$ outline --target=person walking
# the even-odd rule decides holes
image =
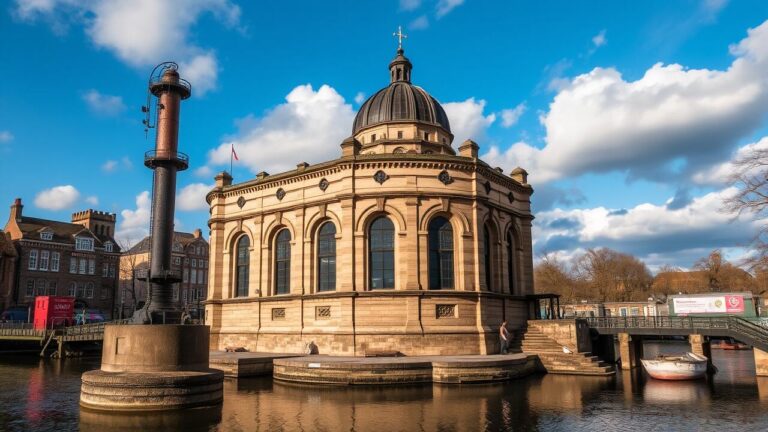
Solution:
[[[501,354],[507,354],[510,341],[511,335],[507,328],[507,322],[508,321],[504,320],[500,327],[499,331],[500,351]]]

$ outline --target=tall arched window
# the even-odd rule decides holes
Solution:
[[[451,224],[445,217],[437,217],[430,222],[428,227],[429,257],[429,289],[454,289],[453,251],[453,233]]]
[[[394,282],[394,225],[387,217],[380,217],[371,224],[369,231],[369,283],[370,289],[394,289]]]
[[[275,244],[275,294],[286,294],[290,293],[290,266],[291,244],[290,246],[291,237],[290,233],[287,229],[283,229],[278,233]]]
[[[318,274],[318,291],[333,291],[336,287],[336,230],[335,225],[331,222],[325,222],[318,231],[317,254],[318,258],[317,262]]]
[[[517,290],[516,275],[516,245],[514,235],[510,229],[507,236],[507,249],[509,288],[510,294],[515,294]]]
[[[485,277],[486,289],[490,290],[491,288],[491,240],[489,231],[487,226],[484,226],[484,263]]]
[[[250,241],[248,237],[244,235],[237,241],[236,264],[236,297],[244,297],[248,296],[249,274],[249,255]]]

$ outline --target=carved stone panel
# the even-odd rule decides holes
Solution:
[[[331,317],[331,306],[316,306],[315,309],[315,319],[318,320],[330,319]]]
[[[452,318],[456,318],[456,306],[458,305],[452,304],[436,304],[436,318],[439,319]]]
[[[273,308],[271,309],[272,313],[272,320],[284,320],[286,317],[286,309],[284,308]]]

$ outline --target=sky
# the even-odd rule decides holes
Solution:
[[[190,155],[190,169],[179,174],[176,230],[206,229],[208,213],[204,199],[216,173],[229,168],[230,147],[234,146],[241,160],[234,167],[235,182],[250,180],[260,170],[274,174],[294,168],[298,162],[316,163],[339,157],[341,141],[351,134],[353,116],[366,98],[388,84],[388,65],[398,45],[392,33],[403,26],[405,52],[414,65],[412,82],[426,89],[446,108],[457,145],[469,138],[479,143],[482,159],[508,173],[519,165],[527,170],[534,190],[534,254],[556,253],[567,260],[586,248],[607,246],[640,257],[653,270],[666,263],[689,269],[695,260],[718,248],[735,263],[749,253],[747,247],[761,222],[723,212],[723,199],[733,192],[728,183],[729,163],[741,152],[768,144],[768,3],[762,0],[549,1],[434,0],[237,2],[228,0],[16,0],[0,4],[0,202],[10,206],[16,197],[22,198],[26,215],[67,221],[73,211],[91,208],[118,213],[118,238],[122,243],[139,241],[148,229],[151,171],[143,166],[143,153],[154,147],[153,130],[145,136],[141,106],[146,103],[146,81],[155,63],[177,61],[181,75],[192,83],[193,96],[182,104],[180,150]]]

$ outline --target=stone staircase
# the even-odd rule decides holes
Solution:
[[[591,353],[564,353],[561,344],[547,336],[535,327],[529,327],[515,336],[515,340],[510,348],[510,352],[521,352],[537,355],[543,368],[549,373],[588,375],[600,375],[605,376],[615,374],[614,366],[602,361],[596,356],[591,355]]]

